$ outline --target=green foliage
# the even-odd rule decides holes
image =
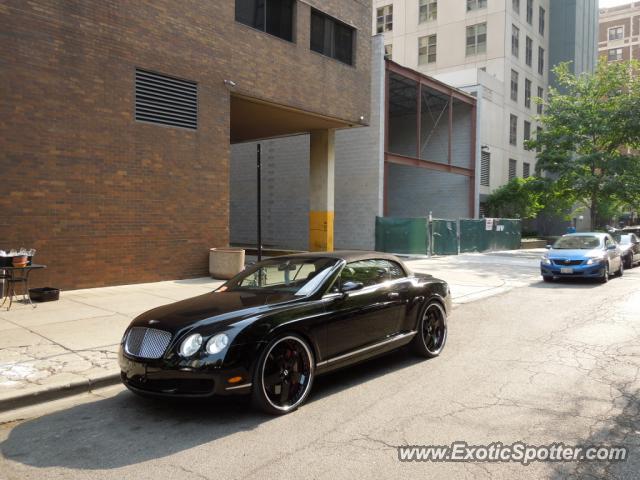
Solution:
[[[611,205],[640,205],[640,159],[634,150],[640,147],[640,65],[637,61],[626,62],[600,63],[593,74],[572,75],[566,62],[553,69],[561,90],[550,89],[548,102],[545,106],[544,113],[539,119],[542,129],[533,140],[527,141],[527,148],[538,150],[537,172],[548,172],[553,179],[553,189],[557,192],[564,192],[591,209],[592,227],[596,226],[600,213],[610,213]]]
[[[574,199],[571,193],[557,188],[553,181],[536,176],[525,178],[515,178],[495,191],[487,198],[486,207],[488,215],[492,217],[513,218],[520,218],[525,219],[534,218],[541,212],[563,216],[570,212]]]

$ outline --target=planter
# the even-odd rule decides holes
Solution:
[[[42,302],[55,301],[59,300],[60,289],[48,287],[44,287],[42,288],[33,288],[29,289],[29,296],[32,301],[38,302]]]
[[[229,279],[231,278],[244,269],[245,255],[245,250],[237,248],[210,248],[209,271],[212,277],[218,279]]]

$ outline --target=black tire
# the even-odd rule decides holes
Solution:
[[[447,335],[447,316],[444,308],[438,301],[431,301],[422,309],[417,325],[417,333],[411,343],[411,347],[414,353],[426,358],[433,358],[438,356],[442,351],[446,343]]]
[[[609,264],[610,263],[606,262],[604,267],[603,274],[603,276],[598,280],[602,283],[607,283],[609,279]]]
[[[622,277],[624,273],[624,263],[621,257],[620,265],[619,269],[615,272],[615,276],[618,277]]]
[[[543,281],[546,282],[552,282],[554,281],[554,277],[552,276],[543,276]]]
[[[633,268],[633,254],[629,254],[625,259],[625,263],[626,262],[625,268],[629,269]]]
[[[274,415],[281,415],[289,413],[297,409],[307,398],[311,389],[315,374],[315,361],[311,348],[303,338],[295,334],[286,334],[275,338],[265,347],[255,367],[253,377],[252,400],[253,405],[265,412]]]

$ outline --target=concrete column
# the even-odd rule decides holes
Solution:
[[[333,251],[334,237],[334,179],[335,157],[335,129],[312,131],[310,137],[310,170],[309,174],[310,182],[309,241],[309,251]]]

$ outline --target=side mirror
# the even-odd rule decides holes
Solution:
[[[548,244],[544,247],[547,249],[551,249],[553,247],[549,244]]]
[[[607,246],[607,250],[616,250],[617,246],[616,244],[611,244]]]
[[[343,284],[341,288],[341,292],[345,294],[354,291],[362,289],[364,285],[363,284],[362,282],[352,281],[348,281]]]

